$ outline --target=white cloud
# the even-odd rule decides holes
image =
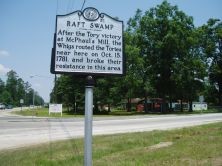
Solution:
[[[0,66],[0,75],[4,75],[11,70],[11,69],[4,67],[1,63]]]
[[[0,57],[6,57],[10,56],[9,52],[5,50],[0,50]]]

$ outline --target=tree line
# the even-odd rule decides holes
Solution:
[[[33,92],[34,94],[34,104],[37,105],[42,105],[44,104],[44,100],[38,94],[34,89],[32,89],[30,84],[28,83],[30,82],[24,82],[21,77],[20,79],[19,77],[15,71],[12,70],[7,73],[6,83],[1,78],[0,81],[0,103],[2,103],[6,105],[19,106],[20,106],[20,101],[22,98],[24,102],[23,105],[28,106],[33,104]]]
[[[212,18],[208,20],[206,24],[195,28],[193,18],[166,1],[161,4],[144,12],[138,9],[133,17],[128,20],[126,29],[124,31],[124,44],[126,60],[126,75],[123,77],[116,77],[98,78],[97,81],[94,96],[94,107],[97,108],[101,104],[110,106],[119,104],[128,101],[127,108],[130,112],[131,108],[130,99],[138,97],[146,99],[154,97],[162,98],[164,103],[171,103],[180,100],[190,103],[189,111],[193,111],[191,106],[193,101],[198,101],[198,96],[204,95],[206,100],[209,104],[222,105],[222,24],[221,20]],[[64,103],[64,104],[76,109],[83,103],[84,95],[84,80],[76,76],[62,75],[55,81],[55,86],[51,94],[51,100]],[[163,111],[171,110],[172,104],[167,109],[163,103]],[[148,112],[146,106],[144,111]]]

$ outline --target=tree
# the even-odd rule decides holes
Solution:
[[[35,98],[34,100],[34,104],[33,101],[33,97],[35,97],[34,94],[34,89],[30,88],[28,92],[26,94],[26,103],[27,105],[31,105],[35,104]]]
[[[126,76],[121,79],[120,87],[120,91],[124,98],[127,98],[127,111],[131,111],[131,98],[140,96],[144,96],[144,89],[146,92],[146,89],[144,85],[146,78],[147,78],[144,69],[144,63],[143,59],[140,55],[141,50],[138,43],[140,33],[139,32],[139,21],[140,23],[142,13],[141,10],[137,10],[135,16],[132,18],[130,18],[127,24],[128,26],[124,34],[125,44],[126,67]]]
[[[23,99],[24,101],[25,97],[25,89],[24,84],[25,84],[23,80],[20,78],[18,78],[17,83],[17,88],[16,86],[17,92],[16,100],[19,101],[21,100],[19,99]]]
[[[0,101],[2,101],[6,104],[14,105],[15,106],[19,106],[20,104],[20,99],[23,99],[24,101],[24,105],[29,105],[33,103],[33,97],[34,89],[32,89],[30,84],[27,82],[25,83],[22,79],[18,77],[17,73],[14,71],[12,70],[7,73],[7,77],[6,84],[0,79]],[[35,101],[34,101],[36,105],[42,105],[44,102],[44,100],[39,96],[37,92],[35,92]]]
[[[137,10],[135,16],[128,21],[126,29],[124,33],[124,44],[126,60],[126,76],[121,78],[102,78],[97,81],[98,86],[95,90],[95,106],[97,109],[97,102],[110,105],[121,102],[121,99],[128,99],[127,110],[131,111],[131,98],[136,97],[141,97],[145,98],[145,112],[149,112],[146,103],[148,97],[159,97],[163,99],[162,112],[167,112],[167,107],[166,102],[171,103],[169,108],[172,108],[172,101],[180,99],[182,104],[185,101],[190,103],[189,111],[192,111],[192,103],[199,95],[203,95],[203,93],[210,94],[206,93],[204,81],[208,71],[212,86],[208,89],[212,93],[218,90],[218,101],[222,103],[222,62],[221,53],[222,45],[221,41],[222,36],[221,23],[217,20],[211,20],[205,25],[199,28],[195,28],[192,17],[188,16],[176,6],[172,6],[165,0],[159,5],[150,9],[143,14],[141,10]],[[80,86],[76,78],[75,88],[70,78],[61,76],[56,82],[58,85],[54,90],[57,94],[59,100],[66,103],[73,103],[74,98],[78,95]],[[215,87],[214,91],[211,87]],[[209,66],[207,71],[207,64]]]
[[[4,103],[4,98],[5,94],[3,94],[5,91],[5,84],[2,80],[1,78],[0,80],[0,103]]]
[[[94,102],[95,107],[94,110],[95,112],[99,112],[102,110],[97,106],[103,106],[107,105],[108,107],[108,112],[112,111],[111,110],[111,105],[114,105],[120,103],[122,98],[124,97],[124,95],[121,91],[120,87],[121,87],[120,79],[121,79],[120,77],[116,77],[108,76],[110,77],[102,78],[98,78],[96,81],[95,93]]]
[[[13,100],[9,92],[5,90],[4,90],[2,94],[0,96],[0,101],[5,104],[9,104],[12,105],[13,104]]]
[[[135,16],[128,21],[128,26],[125,33],[125,52],[127,57],[126,68],[127,73],[126,77],[123,78],[123,84],[126,90],[126,95],[128,99],[127,110],[130,111],[131,109],[131,98],[136,96],[140,96],[145,98],[145,112],[147,113],[148,111],[146,102],[147,100],[148,93],[150,93],[152,89],[150,85],[150,80],[149,82],[150,76],[150,69],[150,64],[147,60],[149,59],[144,58],[143,54],[142,53],[141,40],[141,35],[142,35],[141,31],[140,24],[142,17],[142,11],[138,9],[136,12]]]
[[[18,76],[16,72],[12,70],[8,72],[7,75],[6,85],[6,89],[10,94],[12,98],[13,102],[13,105],[18,105],[19,100],[18,102],[17,99],[17,82]]]
[[[216,90],[217,90],[218,102],[219,105],[222,105],[222,22],[218,19],[209,19],[206,25],[202,25],[204,26],[200,27],[200,31],[202,31],[202,40],[201,44],[203,52],[203,53],[208,59],[207,63],[209,67],[209,75],[210,81],[213,86],[215,86]]]
[[[32,105],[32,96],[33,98],[32,94],[33,95],[32,91],[33,91],[31,88],[31,84],[30,86],[29,82],[25,82],[24,85],[24,94],[25,92],[24,103],[26,105]]]
[[[184,49],[179,50],[179,55],[183,55],[182,56],[178,56],[175,62],[174,63],[174,71],[172,75],[172,77],[176,84],[175,86],[177,90],[176,92],[175,90],[175,98],[177,98],[181,100],[181,111],[183,111],[182,105],[182,101],[184,100],[189,102],[189,111],[192,111],[192,101],[197,98],[197,95],[202,95],[200,94],[204,92],[204,79],[207,75],[206,70],[206,62],[205,64],[206,59],[202,54],[200,48],[200,36],[201,34],[198,29],[194,28],[189,33],[186,44],[187,44],[184,48]]]
[[[81,103],[83,103],[83,98],[84,86],[83,79],[80,78],[75,76],[70,75],[70,76],[65,75],[61,75],[56,81],[53,91],[51,94],[51,100],[54,95],[54,101],[61,103],[64,103],[68,108],[71,107],[76,113],[78,105]]]
[[[183,85],[183,81],[187,79],[181,79],[177,80],[174,78],[182,77],[185,73],[181,72],[185,70],[189,71],[189,66],[186,70],[183,65],[181,66],[177,65],[182,63],[186,64],[187,57],[190,61],[194,55],[192,54],[193,38],[193,32],[194,28],[193,21],[192,17],[187,16],[184,12],[180,11],[177,6],[171,6],[167,1],[163,1],[163,3],[159,5],[155,8],[151,8],[149,11],[145,12],[145,14],[142,18],[140,23],[141,33],[141,47],[143,57],[147,68],[149,67],[151,68],[146,70],[150,72],[149,78],[151,84],[156,90],[158,95],[162,98],[164,102],[162,106],[163,113],[166,111],[166,99],[172,100],[173,95],[177,89],[175,87],[179,83],[175,81],[181,81],[180,85],[180,89],[185,88]],[[181,92],[186,92],[186,89],[185,89]]]
[[[39,96],[38,92],[33,92],[35,93],[34,100],[34,104],[37,105],[43,105],[44,103],[44,101],[42,97],[40,96]]]
[[[1,78],[0,79],[0,96],[2,94],[5,88],[5,83],[3,82]]]

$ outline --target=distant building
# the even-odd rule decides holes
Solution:
[[[192,108],[194,111],[203,110],[207,110],[208,108],[208,107],[207,103],[203,102],[202,103],[200,102],[193,102],[192,107]]]

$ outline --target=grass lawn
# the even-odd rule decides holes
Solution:
[[[18,115],[29,116],[44,117],[54,117],[58,118],[62,116],[61,115],[60,113],[51,113],[49,116],[49,108],[37,108],[33,109],[29,109],[21,111],[14,111],[13,113]],[[69,112],[65,110],[66,111],[63,111],[62,115],[63,119],[65,117],[82,117],[84,116],[77,114],[72,113],[74,112]]]
[[[220,166],[222,163],[222,123],[218,123],[205,125],[189,128],[180,129],[176,130],[164,131],[140,132],[136,133],[121,134],[101,136],[97,136],[93,138],[93,166],[145,166],[149,165],[154,166],[188,166],[193,165]],[[31,165],[40,166],[82,166],[84,158],[83,145],[83,139],[75,139],[49,143],[30,147],[11,150],[0,151],[0,165],[5,166],[33,166]]]

